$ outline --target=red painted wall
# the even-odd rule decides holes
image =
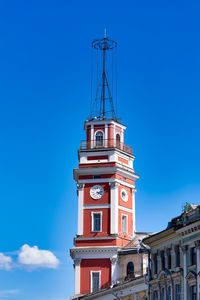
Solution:
[[[113,125],[112,124],[108,124],[108,139],[112,139],[110,140],[114,139],[113,134]]]
[[[81,261],[80,280],[80,293],[83,294],[90,293],[90,271],[101,271],[101,289],[108,287],[111,283],[111,264],[110,259],[84,259]]]
[[[126,186],[120,185],[118,189],[118,194],[119,192],[118,196],[119,202],[118,200],[119,205],[132,209],[132,195],[131,188],[130,188]],[[126,202],[121,199],[121,190],[122,188],[126,189],[126,190],[128,193],[128,201]]]
[[[105,236],[109,236],[110,232],[110,210],[109,208],[105,209],[84,209],[83,214],[83,236],[86,237],[96,237]],[[102,231],[100,232],[92,232],[91,229],[92,231],[91,220],[92,222],[91,212],[99,212],[101,211],[102,213]]]
[[[133,225],[132,221],[133,222],[132,218],[132,214],[121,210],[119,210],[119,217],[118,226],[119,234],[121,237],[130,238],[130,237],[132,234],[132,227],[133,229],[132,223]],[[122,234],[122,214],[127,215],[128,217],[128,234]]]
[[[97,204],[106,204],[110,203],[110,187],[108,183],[87,183],[89,184],[85,184],[84,191],[84,205],[88,204],[92,205]],[[97,200],[93,199],[90,195],[90,190],[93,185],[101,185],[104,189],[104,194],[101,198]]]

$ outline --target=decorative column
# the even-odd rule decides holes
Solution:
[[[162,268],[161,265],[161,253],[159,249],[157,252],[157,273],[158,275]]]
[[[110,257],[111,263],[111,283],[112,285],[116,283],[117,280],[119,275],[118,264],[118,257],[112,257],[111,259]]]
[[[110,234],[114,234],[117,235],[118,233],[118,189],[119,183],[115,182],[111,183],[110,184],[110,195],[111,201],[110,210]]]
[[[183,255],[183,281],[184,283],[183,288],[184,300],[187,300],[187,282],[186,278],[187,272],[187,256],[186,258],[187,252],[187,247],[188,249],[187,245],[183,246],[181,248]]]
[[[105,147],[109,146],[108,145],[108,124],[105,124]]]
[[[81,259],[74,259],[75,276],[75,295],[79,295],[80,293],[80,269]]]
[[[135,212],[135,195],[136,189],[133,188],[132,191],[132,206],[133,214],[132,212],[133,224],[133,229],[132,227],[133,232],[133,236],[134,236],[136,231],[136,227]]]
[[[172,243],[171,245],[171,267],[174,268],[176,267],[176,258],[175,255],[176,257],[175,253],[176,255],[175,251],[175,247]]]
[[[91,148],[93,148],[94,144],[93,146],[94,140],[94,124],[91,124]]]
[[[197,300],[200,300],[200,240],[196,240],[198,241],[195,241],[195,246],[197,251],[196,255],[197,255],[196,259],[197,273]]]
[[[83,206],[84,190],[84,184],[77,184],[78,198],[78,230],[77,235],[79,236],[83,235]]]
[[[165,247],[164,251],[165,263],[165,269],[168,269],[168,255],[167,251],[168,251],[166,247]]]

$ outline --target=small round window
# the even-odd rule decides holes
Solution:
[[[122,188],[121,191],[121,197],[124,202],[127,202],[128,200],[128,193],[126,189],[124,188]]]

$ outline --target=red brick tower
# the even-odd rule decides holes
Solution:
[[[74,240],[75,247],[71,249],[71,256],[74,260],[75,272],[75,295],[90,293],[106,287],[116,282],[118,278],[118,250],[134,237],[135,233],[135,180],[139,177],[135,173],[133,167],[134,158],[131,147],[124,144],[124,132],[126,127],[119,122],[115,117],[107,118],[105,110],[100,111],[100,115],[85,122],[86,140],[81,142],[79,153],[79,168],[74,170],[74,178],[77,184],[78,194],[78,230],[77,235]],[[110,40],[105,37],[101,40],[105,43]],[[102,77],[107,76],[104,73]]]

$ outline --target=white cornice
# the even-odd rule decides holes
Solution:
[[[200,229],[200,220],[197,221],[191,224],[186,225],[181,228],[177,230],[176,229],[176,234],[180,236],[179,237],[191,236],[197,233],[199,233]]]
[[[84,204],[83,209],[97,209],[110,208],[110,204],[97,204],[95,205],[85,205]]]
[[[127,127],[124,125],[113,120],[92,120],[90,121],[85,121],[84,128],[85,129],[86,129],[85,126],[88,125],[95,125],[110,124],[114,124],[120,127],[125,130]]]
[[[79,237],[75,238],[76,241],[80,241],[85,240],[83,241],[88,240],[104,240],[108,239],[108,240],[112,239],[111,240],[115,239],[119,239],[119,237],[117,236],[108,236],[104,237],[100,236],[102,237],[98,237],[94,236],[96,237]]]
[[[129,183],[125,181],[119,180],[121,179],[111,178],[100,178],[98,179],[90,179],[78,180],[77,183],[80,184],[95,183],[93,184],[98,183],[110,183],[115,182],[128,187],[134,189],[135,189],[135,185]]]
[[[126,167],[122,167],[116,166],[114,167],[102,167],[84,168],[74,169],[74,178],[77,182],[77,176],[80,175],[92,175],[111,174],[116,174],[116,173],[130,179],[135,180],[139,178],[139,175],[135,174],[133,169],[128,168]]]
[[[119,249],[121,249],[120,247],[116,246],[107,247],[101,246],[99,246],[95,248],[83,247],[70,248],[70,255],[72,258],[73,259],[91,259],[106,258],[110,258],[117,254]]]
[[[129,213],[133,213],[133,210],[123,206],[119,205],[118,207],[119,209]]]

